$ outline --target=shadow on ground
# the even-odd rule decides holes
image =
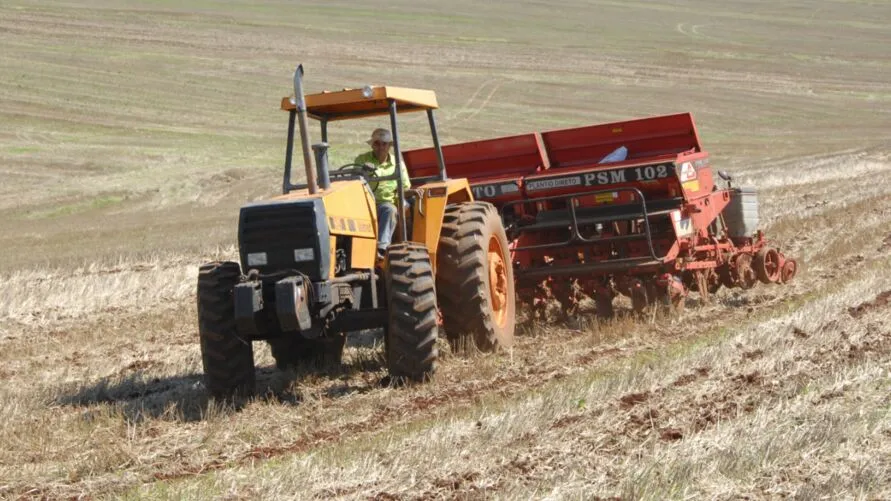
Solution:
[[[165,377],[158,377],[139,371],[123,378],[119,377],[106,378],[89,385],[77,387],[71,392],[57,396],[53,403],[69,406],[91,407],[104,404],[121,413],[129,420],[136,422],[148,419],[165,419],[188,422],[206,419],[210,415],[226,409],[239,410],[240,405],[219,405],[214,403],[206,393],[202,374],[190,374]],[[273,368],[259,368],[257,372],[257,389],[266,388],[280,401],[298,404],[300,399],[295,395],[286,393],[288,372],[277,371]],[[98,408],[91,411],[102,412]]]
[[[203,380],[203,374],[197,373],[164,377],[157,377],[142,370],[123,377],[117,376],[102,379],[91,384],[72,388],[53,399],[52,404],[88,408],[103,404],[124,415],[128,420],[137,422],[149,419],[165,419],[186,422],[200,421],[223,412],[238,412],[247,402],[219,404],[208,397]],[[320,393],[329,398],[338,398],[354,394],[367,392],[387,383],[376,377],[357,381],[350,376],[358,372],[377,374],[384,368],[380,357],[369,356],[356,358],[339,365],[306,364],[282,370],[272,367],[258,367],[256,375],[256,393],[253,399],[298,406],[303,399],[301,390],[295,383],[305,380],[315,383],[320,380],[327,380]],[[90,409],[91,412],[107,412],[107,409]]]

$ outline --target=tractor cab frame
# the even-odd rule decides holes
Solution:
[[[405,222],[405,193],[401,173],[403,168],[397,116],[401,113],[425,111],[427,116],[438,167],[438,175],[415,179],[419,183],[448,180],[434,112],[439,107],[434,91],[388,86],[375,86],[367,85],[360,89],[347,89],[305,95],[303,87],[303,68],[300,64],[294,72],[294,96],[284,97],[281,102],[281,109],[289,112],[287,140],[282,190],[285,195],[294,190],[306,189],[311,194],[330,188],[331,176],[328,160],[328,122],[389,115],[396,167],[394,174],[390,176],[370,178],[374,181],[397,181],[399,230],[403,241],[408,241],[408,228]],[[299,127],[306,179],[306,183],[294,184],[291,179],[296,123]],[[308,118],[316,119],[320,125],[321,142],[310,146]],[[316,168],[311,165],[315,156]]]

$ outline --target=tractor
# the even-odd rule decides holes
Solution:
[[[448,179],[433,111],[439,107],[434,91],[387,86],[370,86],[304,95],[302,64],[294,72],[294,95],[283,98],[280,106],[289,116],[281,195],[241,207],[238,226],[239,262],[211,262],[200,266],[197,287],[197,315],[206,389],[213,398],[225,399],[252,394],[256,381],[253,342],[267,342],[279,369],[307,362],[341,362],[347,332],[383,329],[386,365],[390,378],[403,381],[427,381],[435,372],[438,356],[437,339],[442,335],[455,346],[490,351],[512,345],[515,326],[515,283],[507,236],[498,212],[490,202],[476,201],[467,179]],[[375,177],[364,165],[349,164],[328,169],[328,127],[331,122],[389,115],[396,169],[393,176]],[[401,179],[402,161],[397,115],[421,111],[427,114],[438,169],[428,177],[413,179],[414,190],[408,190]],[[391,244],[381,256],[377,249],[379,222],[371,184],[384,181],[397,182],[397,228]],[[297,124],[305,169],[305,182],[294,184],[291,173]],[[319,121],[321,141],[310,148],[308,119]]]

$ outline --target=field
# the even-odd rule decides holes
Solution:
[[[891,3],[851,0],[736,0],[496,2],[328,1],[280,2],[44,2],[12,0],[0,4],[0,285],[0,498],[251,499],[786,499],[891,499],[891,136]],[[258,353],[260,397],[238,410],[209,403],[204,391],[195,317],[195,282],[200,262],[236,256],[237,209],[280,190],[287,115],[277,109],[298,63],[304,63],[308,92],[381,83],[435,89],[440,100],[439,125],[444,143],[677,112],[692,112],[713,164],[760,190],[762,228],[803,267],[793,284],[722,291],[710,305],[690,304],[682,316],[670,319],[597,321],[591,311],[565,323],[524,322],[512,351],[472,359],[447,354],[432,384],[402,388],[384,386],[380,343],[370,336],[350,343],[343,367],[319,373],[277,372],[265,346]],[[332,127],[333,164],[348,162],[382,119]],[[400,132],[408,148],[427,146],[426,118],[405,116]]]

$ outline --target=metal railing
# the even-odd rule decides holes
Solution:
[[[655,260],[659,259],[654,249],[649,217],[653,215],[648,213],[645,196],[638,188],[629,187],[603,190],[567,195],[559,195],[506,202],[501,209],[502,220],[507,208],[518,205],[533,204],[552,201],[566,201],[569,216],[568,227],[570,234],[566,241],[515,247],[513,251],[528,251],[564,247],[579,243],[603,243],[645,239],[651,258]],[[632,192],[638,203],[622,204],[624,206],[638,206],[640,210],[615,216],[588,217],[583,220],[583,224],[605,223],[617,221],[629,220],[642,218],[644,226],[644,233],[591,238],[581,235],[579,218],[576,205],[579,198],[619,192]],[[525,233],[545,229],[554,229],[563,227],[561,221],[542,221],[526,225],[518,224],[510,228],[520,233]],[[610,262],[620,262],[619,258]],[[610,209],[617,206],[611,204]]]

